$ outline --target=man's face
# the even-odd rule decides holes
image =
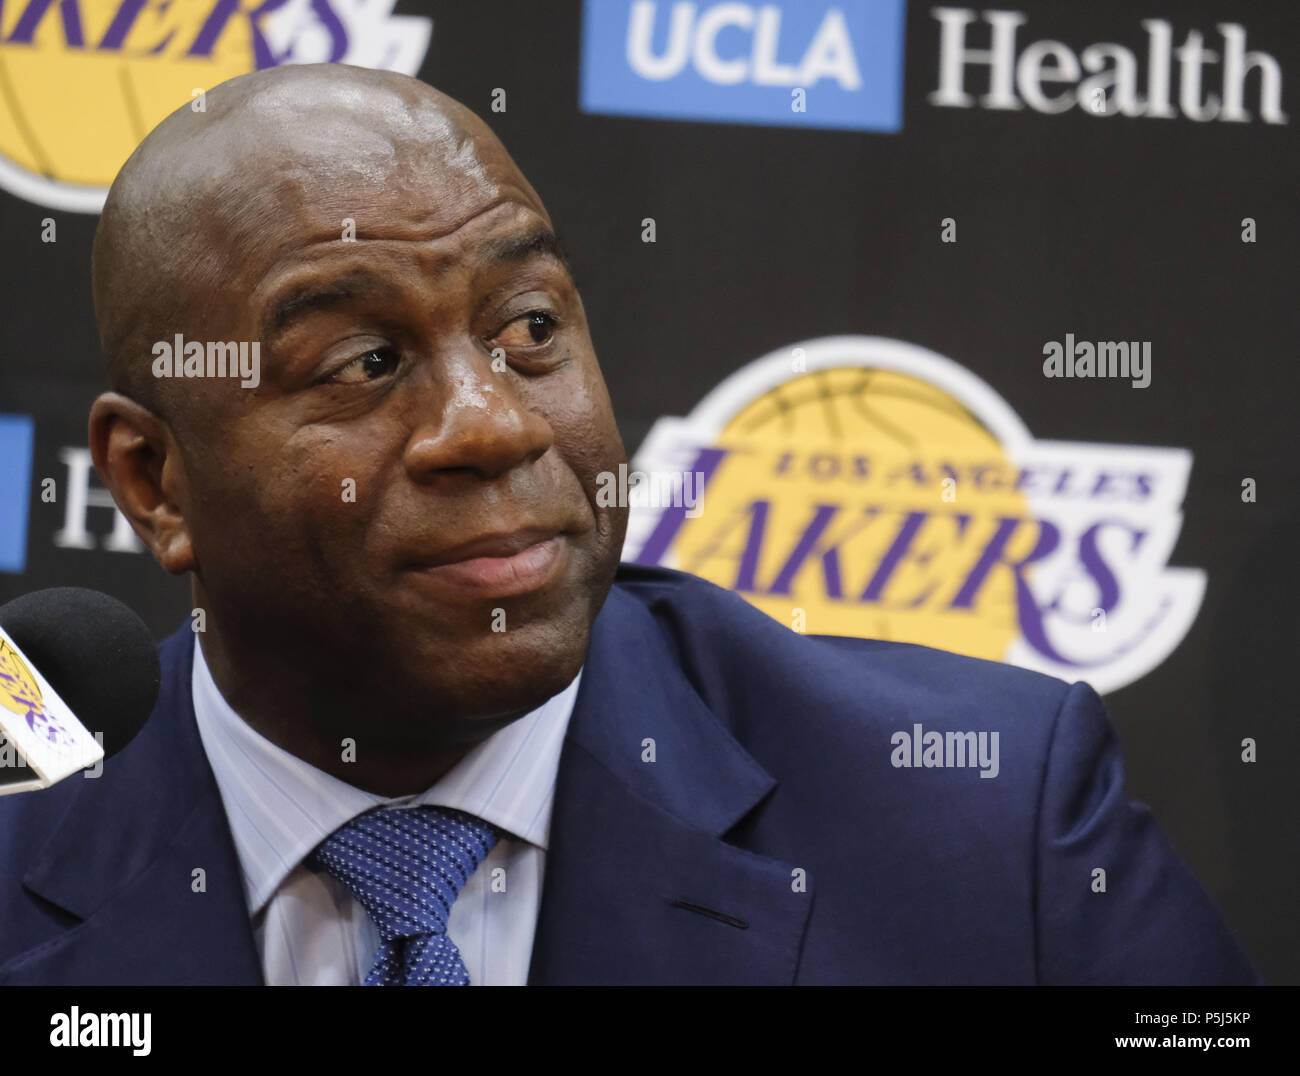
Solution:
[[[531,707],[569,682],[584,658],[589,629],[613,579],[626,526],[626,509],[596,506],[597,476],[626,460],[575,285],[552,247],[551,225],[536,195],[497,145],[465,140],[450,162],[445,148],[355,134],[350,154],[311,147],[272,164],[257,196],[238,213],[195,216],[231,258],[228,284],[199,322],[208,338],[261,342],[261,385],[249,390],[233,379],[196,385],[178,430],[186,473],[185,509],[204,601],[220,630],[245,644],[277,648],[295,668],[332,681],[341,697],[373,700],[376,709],[433,706],[444,719],[471,719]],[[355,242],[344,238],[347,219],[355,221]]]

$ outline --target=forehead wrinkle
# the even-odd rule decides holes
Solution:
[[[432,247],[454,237],[476,221],[507,206],[517,207],[535,215],[531,206],[523,205],[506,195],[471,213],[449,230],[433,236],[415,235],[376,235],[363,238],[359,233],[356,242],[342,243],[334,233],[282,253],[249,290],[249,295],[259,306],[276,302],[276,295],[293,286],[295,277],[304,277],[303,287],[323,273],[342,276],[358,271],[369,271],[378,276],[383,275],[393,262],[414,257],[423,276],[441,276],[454,267],[458,258],[463,257],[463,250]],[[338,258],[338,268],[332,272],[328,262]],[[365,249],[372,244],[380,248],[372,252]],[[365,264],[368,258],[376,259],[370,265]],[[466,238],[457,246],[462,249]],[[393,243],[404,244],[394,249]]]
[[[335,309],[360,300],[390,298],[398,291],[383,275],[358,267],[350,271],[321,281],[308,282],[291,289],[272,304],[263,321],[262,338],[270,341],[293,322],[314,311]]]

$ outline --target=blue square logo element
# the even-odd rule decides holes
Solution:
[[[18,573],[25,568],[25,560],[34,434],[34,421],[27,415],[0,415],[0,571]]]
[[[666,0],[584,0],[580,103],[584,112],[672,119],[889,132],[901,130],[905,13],[905,0],[786,0],[757,3]]]

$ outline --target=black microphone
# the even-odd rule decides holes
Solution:
[[[45,787],[69,775],[60,759],[86,747],[86,737],[100,737],[104,759],[122,750],[143,727],[155,705],[160,683],[160,664],[151,633],[137,614],[121,602],[100,592],[78,587],[57,587],[29,593],[0,606],[0,627],[13,646],[0,637],[0,740],[6,740],[10,757],[18,747],[22,763],[0,763],[0,794]],[[52,701],[44,697],[32,672],[42,677],[72,713],[57,712]]]

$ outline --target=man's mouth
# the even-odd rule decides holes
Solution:
[[[480,596],[505,596],[525,594],[545,587],[562,573],[569,559],[569,544],[563,533],[554,528],[531,527],[504,534],[487,535],[451,548],[413,566],[414,575],[431,581],[440,588],[474,592]]]

